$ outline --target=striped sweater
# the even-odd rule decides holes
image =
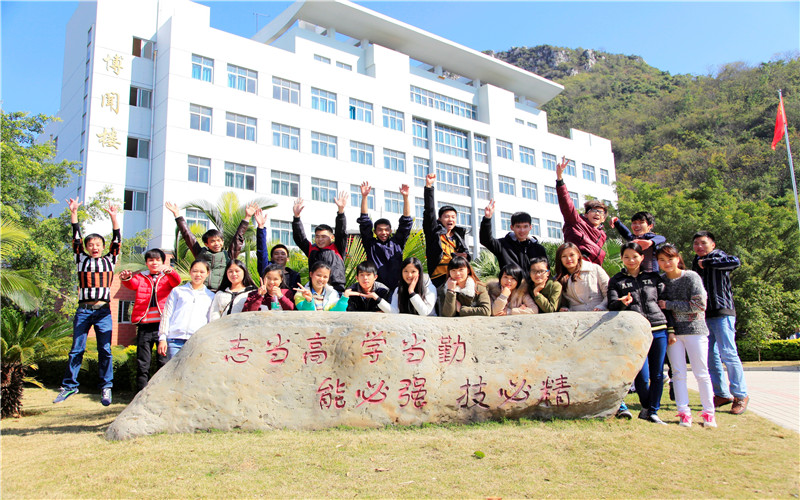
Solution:
[[[108,253],[101,257],[93,258],[84,252],[79,223],[73,223],[73,249],[76,255],[76,259],[79,287],[79,303],[98,301],[110,302],[110,288],[114,275],[114,270],[120,250],[121,235],[119,229],[114,229]]]

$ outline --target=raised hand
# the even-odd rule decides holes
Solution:
[[[643,250],[647,249],[652,246],[653,243],[652,240],[640,239],[634,239],[633,242],[635,242],[640,245]]]
[[[262,296],[266,295],[267,291],[267,287],[266,283],[262,283],[259,287],[258,290],[258,294]]]
[[[165,202],[165,207],[171,212],[172,212],[175,218],[179,217],[179,210],[178,206],[174,203],[170,202]]]
[[[106,211],[113,219],[117,216],[119,212],[117,206],[113,204],[109,204],[108,209],[107,207]]]
[[[83,204],[82,202],[78,201],[78,197],[74,199],[69,199],[68,205],[70,212],[75,213],[77,213],[78,208]]]
[[[349,199],[349,193],[346,191],[341,191],[338,196],[334,200],[337,207],[339,213],[343,213],[346,205]]]
[[[428,174],[427,174],[425,181],[426,185],[426,187],[430,188],[434,186],[434,183],[436,178],[436,174],[432,173]]]
[[[618,222],[619,218],[617,217],[612,217],[610,221],[610,222],[611,227],[616,227],[616,223]]]
[[[245,210],[245,214],[248,221],[256,212],[256,210],[260,209],[260,208],[256,202],[252,202],[246,206]]]
[[[404,197],[408,197],[410,193],[410,189],[409,185],[405,184],[402,184],[399,190],[400,194]]]
[[[295,201],[293,207],[293,211],[294,217],[298,217],[299,218],[302,211],[304,207],[304,202],[302,198],[298,197]]]
[[[372,189],[369,183],[370,182],[365,181],[363,182],[362,182],[360,186],[360,190],[362,197],[368,197]]]
[[[255,212],[254,216],[257,224],[258,228],[264,228],[266,225],[268,217],[266,212],[259,207]]]
[[[129,280],[132,276],[132,272],[129,270],[124,270],[119,273],[119,275],[120,279],[125,281]]]
[[[484,213],[485,218],[489,219],[492,218],[495,208],[495,202],[492,198],[489,203],[485,208]]]
[[[556,165],[556,166],[557,179],[561,181],[563,173],[564,172],[569,162],[564,155],[563,157],[562,155],[562,161]]]

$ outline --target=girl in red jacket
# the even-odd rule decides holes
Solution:
[[[148,250],[145,254],[147,270],[135,273],[125,270],[120,273],[120,280],[124,286],[136,292],[136,297],[130,321],[137,324],[137,391],[143,389],[148,383],[153,345],[157,345],[158,337],[158,328],[167,298],[174,287],[180,285],[181,278],[169,265],[169,260],[162,250],[156,248]],[[165,357],[158,355],[157,360],[158,368],[162,367],[167,361]]]
[[[290,289],[279,288],[284,278],[283,269],[280,265],[272,264],[267,267],[261,280],[261,285],[258,289],[251,292],[248,296],[243,307],[243,312],[249,311],[270,310],[295,310],[294,303],[290,297],[289,299]]]

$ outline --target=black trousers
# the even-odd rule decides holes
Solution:
[[[137,325],[137,392],[142,390],[148,384],[153,346],[158,344],[158,334],[159,322],[153,323],[145,323]],[[157,355],[157,364],[159,369],[165,365],[167,361],[166,356]]]

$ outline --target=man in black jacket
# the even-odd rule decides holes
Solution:
[[[525,212],[516,212],[511,217],[511,231],[500,239],[493,238],[492,219],[495,208],[495,201],[491,200],[485,209],[485,214],[480,226],[480,243],[497,257],[500,269],[509,264],[515,264],[522,268],[527,276],[529,272],[530,259],[537,257],[546,257],[546,250],[535,237],[530,236],[531,224],[531,216]]]

